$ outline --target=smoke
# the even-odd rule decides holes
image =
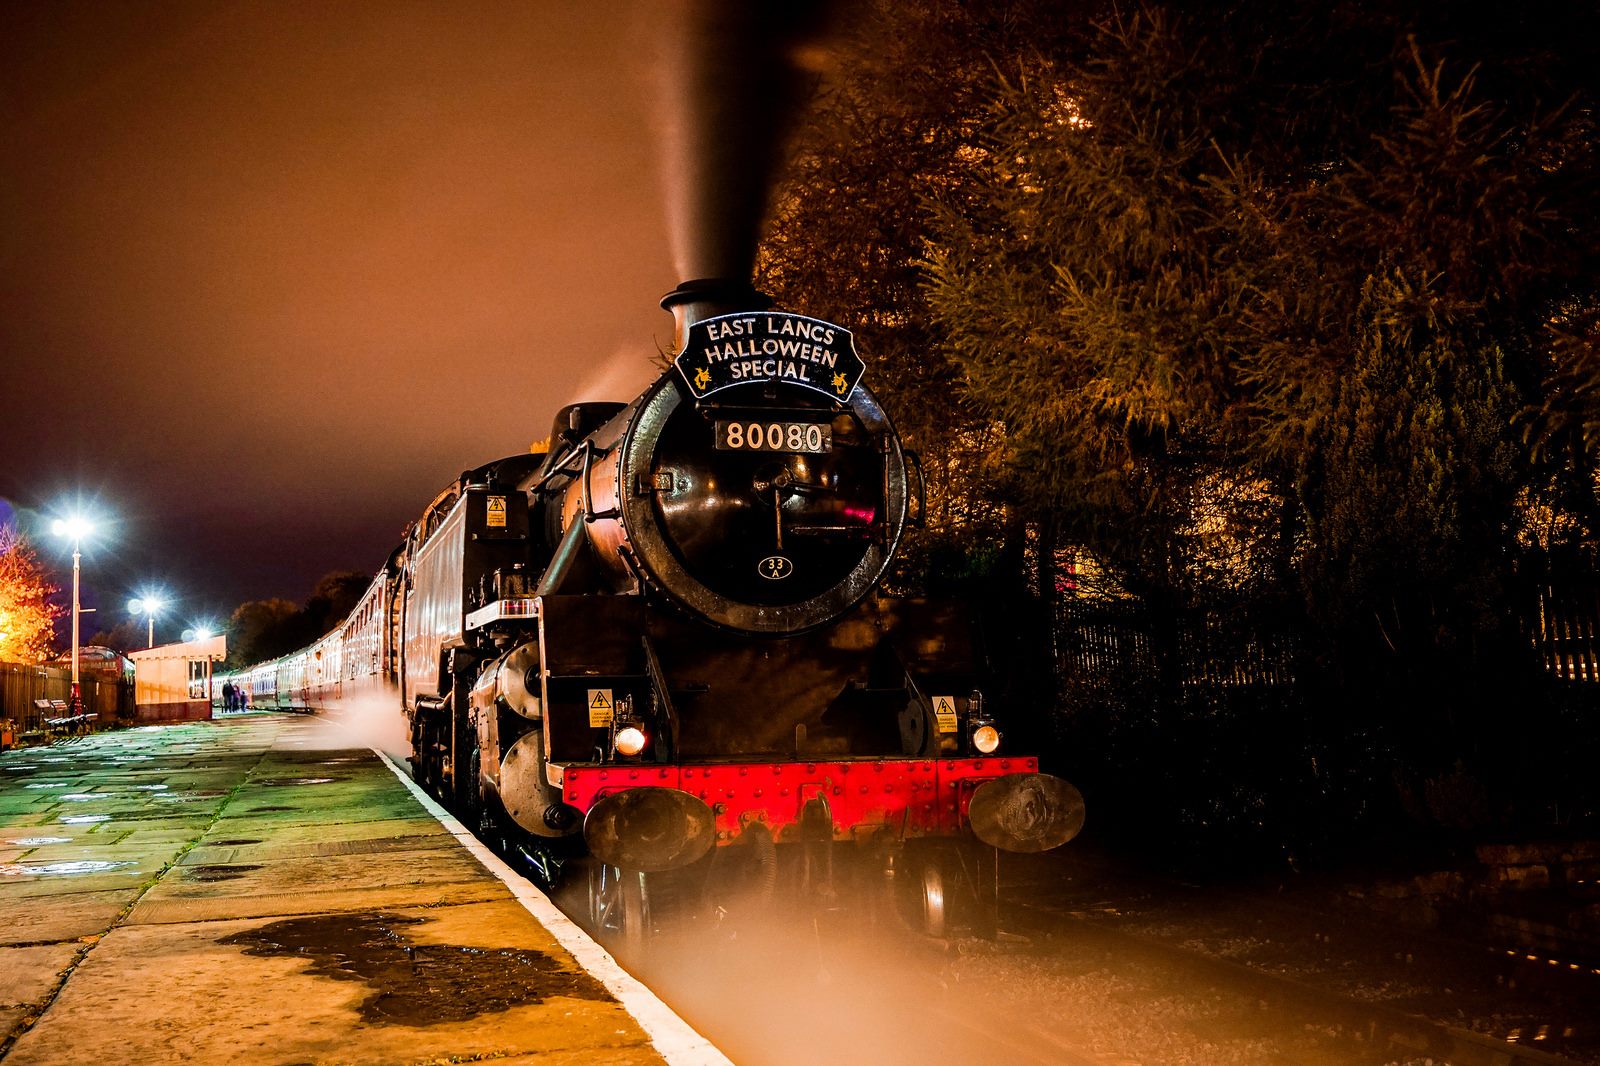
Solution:
[[[805,66],[814,64],[817,52],[810,46],[824,26],[829,6],[824,0],[784,3],[755,3],[748,0],[677,0],[667,21],[664,86],[669,231],[680,281],[715,278],[747,283],[752,277],[756,244],[766,208],[770,181],[795,108],[807,85]]]
[[[378,690],[361,693],[324,704],[312,720],[312,727],[296,733],[296,740],[302,741],[301,747],[312,750],[342,750],[358,748],[376,748],[408,769],[411,750],[408,726],[397,695],[391,690]]]
[[[618,348],[607,358],[591,365],[588,371],[571,390],[562,404],[597,401],[611,401],[624,402],[638,395],[662,370],[650,359],[642,357],[636,348],[625,345]]]
[[[802,906],[786,878],[777,896],[756,912],[744,909],[720,923],[711,914],[680,929],[670,923],[641,959],[626,960],[634,971],[735,1062],[761,1062],[779,1066],[808,1066],[821,1062],[846,1066],[910,1062],[954,1065],[993,1060],[996,1054],[993,1033],[959,1024],[967,997],[951,986],[946,944],[911,936],[863,886],[853,886],[831,901]],[[655,901],[669,906],[674,893],[662,892]]]

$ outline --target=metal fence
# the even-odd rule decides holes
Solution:
[[[1547,584],[1537,589],[1533,614],[1525,626],[1530,641],[1548,673],[1567,681],[1592,683],[1600,682],[1600,591],[1591,582],[1557,585]]]
[[[47,718],[58,717],[64,712],[40,707],[38,701],[54,700],[67,701],[71,696],[71,668],[0,663],[0,720],[14,721],[18,734],[26,734],[43,730]],[[132,682],[124,680],[104,680],[81,675],[80,687],[84,713],[97,714],[95,725],[103,728],[120,718],[133,716],[134,695]]]
[[[1057,670],[1061,681],[1076,688],[1102,687],[1121,692],[1142,682],[1155,683],[1165,667],[1168,681],[1184,688],[1284,687],[1294,683],[1297,645],[1296,629],[1268,605],[1234,605],[1230,609],[1190,610],[1165,619],[1159,628],[1150,610],[1130,602],[1084,603],[1068,599],[1059,605],[1056,621]],[[1159,661],[1157,629],[1164,630],[1168,662]]]

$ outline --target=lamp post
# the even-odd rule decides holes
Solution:
[[[80,600],[80,578],[81,540],[93,531],[92,524],[78,515],[64,519],[56,519],[52,525],[52,532],[71,540],[73,547],[72,642],[72,674],[70,703],[73,715],[81,711],[79,646],[81,605]]]
[[[153,647],[153,628],[155,616],[166,607],[166,603],[160,598],[150,595],[130,600],[129,609],[134,615],[145,614],[148,620],[147,647]]]

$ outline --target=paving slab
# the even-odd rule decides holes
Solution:
[[[319,825],[278,822],[262,822],[261,829],[270,831],[270,835],[259,838],[281,846],[308,841],[352,841],[401,836],[446,834],[436,819],[412,811],[412,817],[392,818],[386,817],[371,821]],[[219,823],[202,836],[202,843],[250,836],[242,832],[249,818],[233,817],[225,823]]]
[[[218,838],[214,841],[206,839],[184,854],[180,860],[183,865],[254,862],[269,859],[284,859],[321,856],[360,855],[394,852],[422,851],[445,848],[455,848],[457,844],[453,837],[441,832],[433,834],[414,833],[409,835],[372,837],[364,839],[307,840],[280,842],[274,839],[269,843],[263,838]]]
[[[24,873],[11,883],[0,884],[0,912],[13,913],[33,900],[42,901],[71,898],[77,895],[124,891],[135,894],[160,872],[161,864],[146,865],[137,863],[125,866],[109,862],[110,869],[94,867],[81,874],[69,871],[58,874],[54,868],[81,865],[75,862],[29,864],[25,863],[15,864],[25,870],[41,870],[41,874]],[[85,862],[99,862],[104,860],[85,860]],[[2,875],[9,868],[0,868]],[[43,902],[35,905],[49,905]]]
[[[449,1061],[656,1066],[666,1046],[673,1063],[727,1063],[579,934],[526,884],[501,876],[495,860],[368,750],[329,744],[327,725],[302,716],[254,715],[215,723],[188,723],[91,736],[48,755],[33,751],[0,755],[0,998],[0,1060],[7,1066],[60,1066],[90,1062],[416,1064]]]
[[[25,905],[5,907],[6,920],[0,924],[0,945],[58,942],[97,935],[109,929],[130,905],[137,891],[124,889],[53,897],[34,897]]]
[[[436,972],[358,957],[337,926],[314,931],[328,946],[328,957],[296,950],[271,954],[275,921],[233,921],[118,929],[97,945],[39,1024],[17,1044],[6,1060],[9,1065],[113,1061],[406,1063],[535,1053],[601,1051],[609,1061],[637,1064],[660,1062],[642,1029],[600,984],[578,970],[517,906],[497,913],[481,910],[472,916],[473,933],[468,944],[453,944],[440,934],[412,942],[408,920],[423,928],[438,920],[439,911],[397,908],[374,917],[404,939],[383,947],[400,960],[426,954],[423,942],[436,948],[441,963],[466,960],[463,970],[442,964]],[[505,984],[505,966],[516,965],[521,978],[515,1004],[485,993],[485,987]],[[427,1006],[453,987],[460,993],[453,1011]],[[152,1017],[152,1003],[183,1004],[185,1009]],[[69,1041],[46,1038],[69,1027],[75,1030]],[[145,977],[131,988],[125,979],[131,972]]]
[[[370,911],[410,905],[437,907],[505,898],[506,893],[497,887],[476,882],[434,886],[421,893],[417,886],[370,889],[343,887],[241,896],[142,900],[132,909],[125,920],[128,925],[161,924],[168,925],[199,921],[215,921],[244,917],[289,916],[346,911]]]
[[[0,1008],[41,1008],[59,984],[63,976],[86,946],[78,941],[0,948]]]

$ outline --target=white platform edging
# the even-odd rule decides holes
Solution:
[[[371,749],[431,814],[496,878],[504,884],[523,907],[538,920],[590,975],[594,976],[623,1006],[643,1028],[654,1047],[671,1066],[733,1066],[729,1059],[631,974],[627,973],[601,945],[556,907],[549,897],[514,871],[423,790],[380,749]]]

